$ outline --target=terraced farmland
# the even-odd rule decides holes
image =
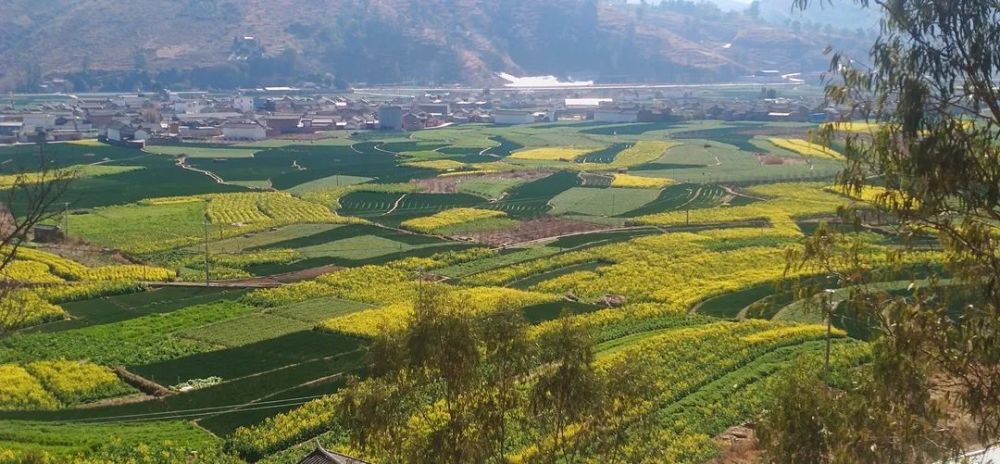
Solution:
[[[219,462],[296,462],[320,440],[326,447],[380,463],[393,458],[350,442],[353,430],[336,414],[352,389],[382,381],[364,354],[423,313],[422,301],[438,298],[476,338],[494,334],[479,324],[512,324],[524,338],[505,337],[540,350],[569,326],[585,335],[592,371],[603,383],[632,377],[615,373],[639,359],[655,381],[643,403],[620,414],[627,420],[645,416],[658,426],[656,439],[622,436],[628,447],[654,446],[661,462],[706,462],[724,451],[713,438],[731,426],[750,421],[769,404],[768,389],[782,373],[823,352],[826,329],[774,288],[817,276],[810,270],[787,271],[786,256],[804,235],[798,223],[832,218],[842,204],[864,205],[871,195],[851,198],[825,190],[841,161],[774,150],[782,164],[767,164],[752,137],[790,138],[788,128],[759,123],[679,122],[634,124],[562,123],[519,126],[461,125],[406,134],[361,131],[315,142],[284,140],[232,146],[198,145],[151,147],[148,154],[94,143],[52,146],[53,161],[60,167],[81,166],[109,158],[107,175],[82,178],[67,219],[73,247],[31,245],[3,276],[27,286],[22,300],[41,316],[0,339],[0,461],[35,449],[67,462],[79,455],[108,460],[101,437],[110,434],[132,447],[146,446],[167,462],[195,451]],[[518,402],[506,410],[508,422],[520,424],[504,451],[510,461],[534,462],[558,433]],[[423,418],[440,417],[441,383],[413,384],[421,395],[378,402],[402,408],[393,423],[416,424],[411,446],[430,440],[441,424]],[[833,357],[839,373],[846,376],[868,356],[858,326],[833,331]],[[538,352],[526,357],[514,394],[532,391],[553,365]],[[599,460],[597,428],[591,423],[566,436],[577,441],[583,460]],[[895,250],[891,240],[870,234],[858,234],[878,265]],[[939,266],[941,255],[932,244],[907,260],[916,268]],[[0,176],[14,155],[14,150],[0,147]],[[189,154],[187,165],[216,177],[175,165],[174,155]],[[763,300],[771,304],[754,314],[747,308]],[[219,288],[197,286],[206,277]],[[474,353],[496,353],[476,345]]]

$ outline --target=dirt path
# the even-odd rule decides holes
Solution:
[[[213,179],[216,183],[224,185],[228,185],[224,179],[214,173],[213,172],[196,168],[187,164],[187,156],[181,155],[177,160],[176,165],[182,169],[203,174]]]
[[[253,190],[272,191],[277,191],[273,188],[252,186],[229,183],[213,172],[197,168],[187,164],[187,156],[182,155],[177,159],[176,166],[188,171],[199,173],[209,177],[218,184],[222,185],[242,187]],[[304,170],[304,168],[298,167],[296,162],[294,167],[300,168],[297,170]]]
[[[702,187],[699,187],[686,202],[682,204],[675,208],[675,210],[680,210],[684,208],[695,201],[701,195],[702,191]]]
[[[402,194],[396,201],[392,208],[382,215],[382,216],[386,216],[394,212],[398,208],[402,201],[406,198],[407,194]]]
[[[389,154],[394,155],[394,156],[399,154],[399,153],[386,150],[382,149],[379,145],[375,145],[374,148],[377,152],[378,151]]]
[[[766,199],[764,198],[753,196],[743,193],[737,191],[731,187],[724,185],[719,186],[724,189],[727,193],[734,196],[746,198],[759,201],[766,201]]]

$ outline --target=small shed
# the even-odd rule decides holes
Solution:
[[[61,242],[65,239],[65,235],[60,226],[39,224],[32,229],[33,239],[35,242],[42,243],[56,243]]]

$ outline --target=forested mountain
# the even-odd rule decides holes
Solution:
[[[667,1],[655,6],[612,4],[596,0],[244,0],[135,0],[125,4],[111,0],[9,0],[0,19],[0,88],[35,88],[43,75],[68,74],[75,87],[98,88],[131,87],[155,82],[206,87],[226,87],[303,79],[377,83],[488,83],[496,72],[576,76],[603,81],[722,81],[763,68],[775,68],[791,72],[823,69],[827,61],[820,52],[829,44],[856,49],[863,41],[835,30],[808,30],[777,22],[769,23],[748,12],[724,12],[707,2]],[[242,37],[254,37],[249,53]]]

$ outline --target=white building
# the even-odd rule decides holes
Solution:
[[[121,107],[136,108],[141,108],[144,104],[148,102],[148,98],[138,95],[126,94],[124,95],[119,95],[114,99],[114,103]]]
[[[196,114],[201,112],[202,108],[201,102],[197,100],[187,100],[183,101],[179,101],[174,103],[174,112],[180,114]]]
[[[500,125],[505,125],[528,124],[535,122],[535,118],[532,111],[524,110],[498,109],[493,112],[494,123]]]
[[[109,141],[119,142],[130,141],[143,141],[149,139],[151,135],[151,133],[148,129],[140,127],[134,127],[130,125],[121,123],[117,123],[107,128],[106,136]]]
[[[572,109],[597,108],[604,104],[614,103],[612,98],[566,98],[564,101],[564,107]]]
[[[256,122],[227,122],[222,127],[222,134],[225,139],[234,140],[260,140],[266,138],[266,130],[263,126]]]
[[[638,110],[626,110],[614,108],[603,108],[594,110],[594,122],[613,123],[633,123],[638,121]]]
[[[252,97],[244,96],[235,96],[232,103],[233,108],[241,112],[246,113],[253,112],[255,108],[254,100]]]

